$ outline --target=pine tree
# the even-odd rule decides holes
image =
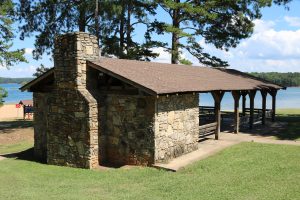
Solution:
[[[53,47],[54,37],[59,34],[75,31],[89,32],[98,36],[101,44],[102,53],[116,56],[122,58],[141,60],[148,60],[157,56],[150,49],[156,46],[162,46],[164,43],[152,41],[150,32],[154,30],[149,22],[148,15],[154,15],[156,6],[152,1],[136,0],[98,0],[97,2],[99,7],[98,12],[99,17],[95,16],[96,0],[72,0],[68,1],[60,0],[21,0],[18,6],[18,18],[21,23],[20,29],[21,33],[21,39],[32,36],[33,32],[37,33],[33,55],[35,59],[39,59],[43,53],[50,54]],[[145,40],[141,43],[133,40],[133,36],[135,32],[135,27],[142,24],[146,26]]]
[[[152,48],[157,47],[161,47],[166,45],[166,43],[152,40],[151,33],[155,31],[153,27],[153,22],[149,21],[149,16],[156,14],[156,9],[157,5],[153,1],[137,0],[120,0],[111,2],[111,8],[113,11],[113,15],[106,19],[111,22],[110,26],[113,27],[110,34],[104,34],[103,43],[103,52],[105,53],[114,55],[120,58],[140,60],[149,60],[158,56],[159,55],[152,52]],[[135,28],[139,26],[144,26],[146,30],[144,34],[144,42],[137,42],[133,40],[133,36],[136,32],[135,33]],[[137,34],[143,34],[142,32]]]
[[[203,1],[195,0],[157,0],[157,2],[160,6],[169,16],[173,23],[169,24],[165,21],[158,22],[157,28],[163,33],[172,33],[172,39],[170,51],[172,57],[171,62],[176,65],[180,60],[180,50],[185,49],[192,55],[198,59],[200,63],[215,67],[228,66],[228,63],[220,59],[205,52],[203,47],[199,43],[200,38],[204,38],[206,43],[213,44],[217,49],[227,50],[238,45],[241,40],[250,37],[253,32],[253,20],[261,18],[261,8],[271,6],[273,0],[233,0],[225,1],[207,0]],[[291,1],[289,0],[275,0],[274,3],[281,5],[285,5]]]
[[[26,60],[24,57],[24,49],[12,50],[11,49],[12,45],[13,45],[12,41],[14,37],[12,26],[13,23],[12,16],[14,12],[14,6],[12,1],[10,0],[3,0],[1,1],[0,2],[0,67],[9,67],[16,63],[21,62],[25,62]]]

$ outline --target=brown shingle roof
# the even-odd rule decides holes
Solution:
[[[128,82],[133,83],[145,89],[153,94],[164,94],[192,92],[203,92],[219,90],[227,91],[236,90],[272,89],[281,89],[284,87],[259,79],[258,79],[236,70],[221,69],[217,69],[205,67],[201,67],[180,65],[166,64],[150,62],[145,62],[130,60],[106,58],[102,58],[98,61],[89,61],[87,64],[103,72]]]
[[[283,87],[255,77],[239,71],[231,69],[220,69],[214,68],[179,65],[168,64],[119,59],[107,58],[102,57],[99,61],[88,61],[88,65],[116,78],[140,88],[153,95],[178,93],[197,92],[204,92],[220,90],[226,91],[241,90],[282,89]],[[41,84],[43,80],[50,76],[54,79],[54,69],[52,69],[20,88],[22,91],[26,90],[35,91],[31,90],[36,86]]]

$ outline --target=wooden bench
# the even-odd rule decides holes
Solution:
[[[206,124],[201,126],[199,126],[199,134],[200,132],[199,138],[203,139],[204,138],[210,135],[215,134],[215,132],[217,128],[217,122],[213,122],[213,123]]]

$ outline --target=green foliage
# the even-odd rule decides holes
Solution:
[[[33,52],[34,58],[39,59],[44,52],[50,54],[53,48],[54,37],[58,34],[79,30],[85,32],[87,31],[98,36],[102,50],[102,54],[111,55],[121,58],[149,61],[159,55],[151,51],[155,47],[165,47],[172,56],[171,63],[179,63],[180,59],[181,51],[186,50],[203,64],[216,67],[227,66],[228,63],[206,52],[204,48],[198,43],[202,37],[206,42],[213,45],[219,49],[228,50],[237,46],[241,40],[250,37],[253,31],[253,20],[261,18],[261,8],[271,6],[272,0],[230,0],[224,1],[209,0],[205,1],[191,0],[98,0],[99,7],[98,16],[94,17],[96,4],[94,0],[79,0],[75,1],[55,0],[22,0],[17,5],[17,18],[20,22],[21,39],[32,36],[36,32],[35,49]],[[167,47],[168,45],[165,41],[161,42],[153,39],[152,35],[170,33],[172,37],[171,47]],[[156,18],[156,13],[161,7],[170,16],[171,24],[167,18],[159,19]],[[274,3],[280,5],[286,5],[292,0],[273,0]],[[133,35],[144,35],[144,41],[134,41]],[[99,27],[99,32],[96,28],[97,23]],[[98,18],[100,18],[100,22],[96,23]]]
[[[155,14],[156,6],[151,1],[139,0],[98,0],[100,21],[99,28],[99,37],[103,54],[112,55],[122,58],[140,60],[149,60],[158,56],[158,54],[153,53],[151,48],[164,45],[164,43],[152,40],[150,33],[154,31],[153,27],[148,17]],[[93,34],[97,33],[94,14],[95,6],[95,0],[66,1],[62,0],[55,1],[51,0],[29,0],[27,1],[22,1],[17,5],[18,17],[17,19],[22,23],[20,27],[21,35],[21,39],[32,36],[33,32],[37,33],[33,55],[35,59],[39,59],[43,53],[50,54],[53,47],[54,37],[58,34],[75,31],[89,32]],[[145,38],[143,42],[133,41],[133,35],[136,34],[135,29],[138,26],[143,26],[147,29],[144,34]]]
[[[33,76],[37,77],[43,74],[51,68],[49,68],[45,67],[42,63],[41,66],[37,68],[35,74],[34,72]]]
[[[192,65],[193,63],[187,59],[183,58],[180,58],[179,60],[180,64],[187,65]]]
[[[285,73],[272,72],[264,73],[260,73],[256,72],[254,73],[250,73],[250,74],[255,76],[272,82],[286,87],[299,87],[300,85],[300,74],[299,72],[291,73],[293,72]]]
[[[25,53],[24,49],[11,50],[12,45],[13,45],[12,41],[14,37],[12,26],[13,22],[12,18],[14,11],[14,6],[12,1],[10,0],[1,0],[0,3],[0,67],[3,66],[8,68],[9,67],[16,63],[21,62],[26,62],[26,60],[24,57],[24,53]]]
[[[252,143],[243,143],[229,148],[215,155],[195,163],[183,170],[175,173],[149,168],[119,169],[105,170],[97,171],[54,166],[42,164],[35,162],[23,160],[21,156],[17,159],[7,159],[0,161],[0,180],[5,180],[5,184],[1,184],[0,191],[1,198],[13,200],[22,199],[81,199],[120,199],[141,200],[194,199],[216,200],[225,199],[298,199],[300,195],[300,190],[299,173],[300,169],[299,160],[299,146],[289,145],[279,145]]]
[[[7,93],[8,94],[6,90],[0,87],[0,105],[2,105],[4,101],[3,98],[7,97]]]

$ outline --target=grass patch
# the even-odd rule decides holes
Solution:
[[[277,120],[283,122],[288,122],[288,125],[286,129],[278,134],[276,137],[279,139],[285,139],[296,140],[300,140],[300,109],[278,109],[277,114]]]
[[[275,199],[297,199],[300,195],[300,146],[276,145],[252,143],[243,143],[227,149],[207,159],[200,161],[189,167],[185,170],[175,173],[158,170],[151,168],[141,168],[128,170],[122,169],[103,171],[95,171],[45,165],[33,162],[21,160],[7,159],[0,162],[0,180],[5,180],[5,184],[1,184],[0,191],[1,198],[6,199],[107,199],[149,199],[153,200],[166,199]]]
[[[22,142],[14,144],[1,144],[0,147],[0,155],[14,153],[20,152],[33,147],[33,142],[25,141]]]

